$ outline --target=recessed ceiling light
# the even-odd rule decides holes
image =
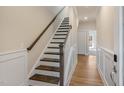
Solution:
[[[84,17],[84,20],[88,20],[88,17]]]

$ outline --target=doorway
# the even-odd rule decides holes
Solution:
[[[95,57],[96,53],[96,31],[89,31],[88,34],[88,54],[90,55],[94,55]]]
[[[78,34],[78,54],[89,55],[97,56],[96,55],[96,42],[97,44],[96,39],[96,31],[95,30],[92,30],[88,31],[79,31]]]

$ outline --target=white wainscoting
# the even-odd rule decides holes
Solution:
[[[66,45],[64,48],[64,85],[67,85],[65,86],[69,85],[70,81],[71,81],[72,75],[75,69],[77,62],[77,46],[76,42],[73,41],[74,39],[75,32],[74,34],[73,30],[71,30],[68,36],[68,38],[65,45]]]
[[[97,64],[98,70],[102,79],[103,79],[105,85],[113,86],[114,84],[110,76],[110,73],[113,72],[114,61],[113,60],[114,53],[104,48],[100,48],[102,47],[98,48],[97,53]],[[114,78],[116,78],[116,74],[114,72],[115,76],[114,74]]]
[[[13,51],[4,53],[0,53],[0,86],[15,86],[26,85],[27,81],[27,50],[25,49],[20,49],[22,50]]]
[[[67,63],[65,67],[65,76],[64,78],[65,82],[64,80],[65,84],[63,85],[69,86],[70,82],[72,78],[72,76],[75,70],[77,63],[77,55],[76,46],[72,46],[74,47],[71,47],[69,54],[67,58],[69,59],[66,60],[65,58],[66,61],[65,62]]]

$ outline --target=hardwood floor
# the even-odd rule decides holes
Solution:
[[[76,67],[76,69],[72,77],[72,79],[70,83],[70,86],[103,86],[103,84],[99,74],[96,67],[96,57],[94,56],[88,56],[78,55],[78,63]]]

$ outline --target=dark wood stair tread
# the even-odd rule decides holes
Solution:
[[[65,20],[62,20],[62,22],[64,21],[67,22],[65,21],[69,22],[71,20],[67,19],[63,19]]]
[[[59,72],[60,71],[58,67],[48,66],[41,65],[39,66],[35,69],[42,70],[52,71]]]
[[[66,30],[67,31],[63,30],[65,31],[59,30],[56,32],[69,32]]]
[[[56,55],[60,55],[60,53],[58,52],[46,52],[43,54],[47,54]]]
[[[47,48],[56,49],[60,49],[60,47],[49,47]]]
[[[34,75],[29,79],[32,80],[33,80],[45,82],[54,84],[58,84],[59,80],[59,78],[57,77],[44,75],[36,74]]]
[[[60,62],[60,60],[59,59],[49,58],[44,58],[39,61],[43,61],[54,62]]]
[[[62,23],[69,23],[69,21],[62,21]]]
[[[66,20],[62,21],[62,23],[66,22],[64,23],[69,23],[69,21],[68,20],[64,21]]]
[[[69,27],[71,25],[60,25],[60,27]]]
[[[69,23],[69,21],[62,21],[62,23]]]
[[[53,44],[60,44],[65,42],[50,42]]]
[[[60,27],[57,29],[71,29],[68,27]]]
[[[54,34],[57,35],[68,35],[66,34]]]
[[[55,39],[67,39],[65,38],[52,38]]]
[[[66,24],[70,24],[68,23],[61,23],[61,25]]]
[[[64,20],[61,22],[69,22],[69,20]]]

